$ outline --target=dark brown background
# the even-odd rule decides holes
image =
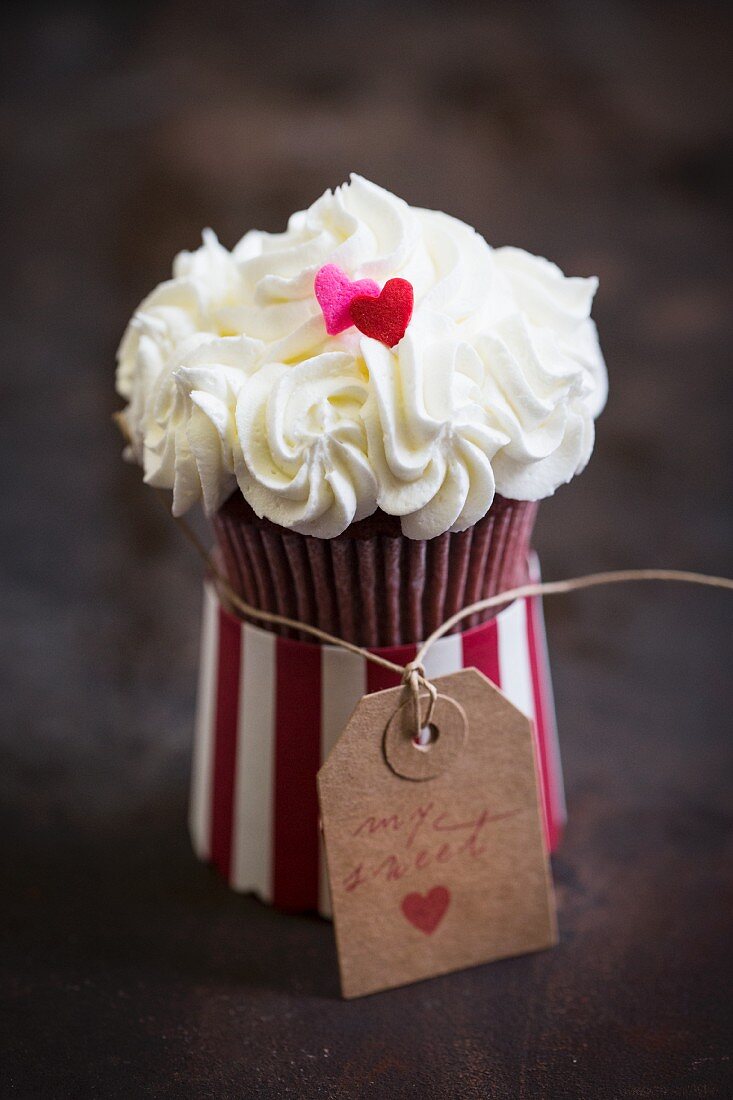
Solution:
[[[4,176],[2,387],[2,743],[2,1095],[17,1097],[709,1097],[730,1093],[730,873],[729,597],[702,590],[640,587],[561,598],[547,607],[571,819],[556,868],[562,940],[557,951],[486,967],[350,1004],[339,1002],[331,929],[318,919],[287,918],[226,890],[189,852],[185,820],[199,604],[199,566],[134,470],[124,467],[110,418],[115,344],[134,306],[208,223],[229,246],[250,226],[272,229],[355,168],[415,203],[446,209],[475,225],[494,243],[514,243],[552,257],[569,273],[601,275],[596,312],[613,385],[589,471],[542,509],[537,538],[547,577],[639,564],[729,572],[730,224],[727,217],[730,23],[723,4],[521,3],[428,5],[175,3],[151,5],[12,5],[2,35]]]

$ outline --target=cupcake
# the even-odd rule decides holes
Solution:
[[[284,233],[248,232],[230,252],[207,229],[200,249],[175,258],[172,279],[160,285],[137,309],[118,351],[117,389],[123,398],[128,457],[142,466],[146,483],[172,492],[172,512],[179,517],[200,501],[211,520],[228,583],[250,605],[297,619],[368,647],[418,642],[461,606],[523,583],[538,504],[585,467],[594,446],[594,420],[606,401],[606,372],[590,310],[598,280],[566,277],[556,265],[517,248],[493,248],[468,225],[444,213],[416,208],[355,174],[348,183],[323,195],[309,209],[293,214]]]

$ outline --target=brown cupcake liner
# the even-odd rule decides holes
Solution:
[[[213,525],[229,584],[242,599],[259,609],[302,621],[359,645],[372,647],[414,643],[423,639],[458,609],[527,581],[527,559],[538,504],[496,497],[488,514],[468,531],[444,534],[427,541],[410,540],[401,534],[399,519],[379,513],[353,525],[339,537],[325,540],[292,532],[256,516],[237,491],[213,517]],[[452,632],[463,631],[495,615],[495,609],[465,618]],[[259,624],[287,637],[308,638],[295,630]]]

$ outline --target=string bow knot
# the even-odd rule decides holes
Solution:
[[[434,684],[427,678],[423,664],[416,659],[405,665],[403,675],[403,682],[410,691],[413,705],[415,738],[416,743],[421,746],[429,744],[431,739],[430,726],[434,713],[438,692]],[[429,700],[427,712],[424,721],[421,718],[421,702],[420,695],[421,687],[427,691]]]

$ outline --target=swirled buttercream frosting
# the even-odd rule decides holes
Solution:
[[[419,540],[470,527],[489,511],[495,492],[519,500],[541,500],[584,468],[593,449],[594,421],[606,399],[606,371],[590,311],[597,279],[567,277],[553,263],[512,247],[493,248],[469,226],[446,214],[416,208],[355,174],[348,183],[323,195],[307,210],[293,214],[284,233],[248,232],[230,252],[207,229],[199,250],[176,257],[172,278],[158,286],[135,312],[118,350],[117,391],[128,401],[123,416],[129,439],[127,455],[142,465],[146,483],[173,491],[173,514],[180,515],[199,499],[210,514],[238,487],[257,515],[301,533],[329,539],[378,509],[400,518],[404,535]],[[351,325],[331,336],[313,286],[323,265],[332,265],[374,294],[392,278],[410,282],[415,306],[403,336],[392,348]]]

